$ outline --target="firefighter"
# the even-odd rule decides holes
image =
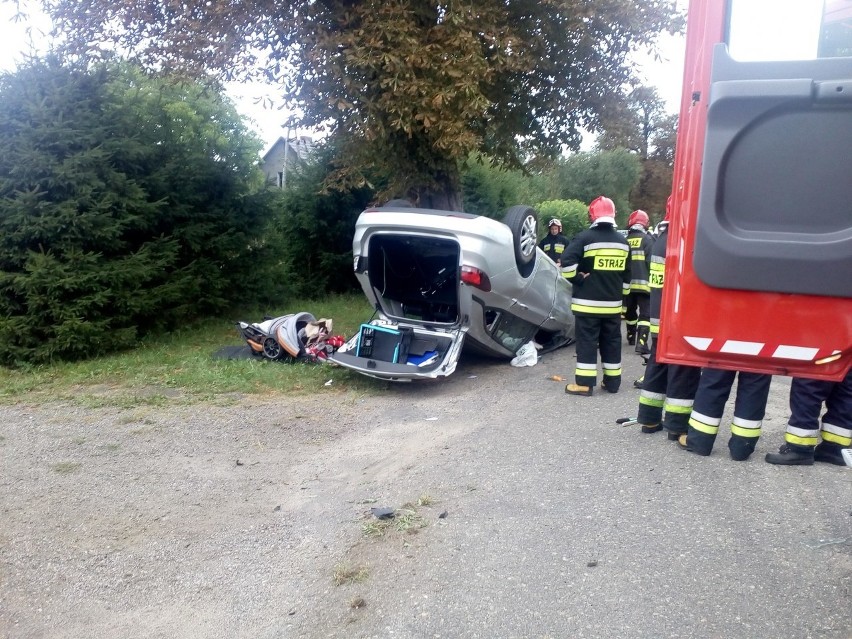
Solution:
[[[771,375],[711,368],[703,368],[688,425],[688,432],[678,440],[681,447],[698,455],[706,456],[710,454],[718,432],[725,406],[735,380],[737,381],[737,391],[731,428],[731,436],[728,443],[731,458],[736,461],[746,461],[754,450],[760,434],[771,382]]]
[[[662,292],[664,284],[668,218],[671,206],[670,196],[666,208],[666,219],[659,225],[660,234],[651,251],[649,272],[650,298],[650,328],[651,344],[649,358],[641,384],[637,421],[640,425],[641,432],[648,434],[657,432],[665,428],[668,434],[668,439],[674,441],[687,432],[689,419],[700,376],[700,368],[688,366],[661,363],[657,361],[657,340],[661,325],[660,315]]]
[[[636,352],[645,357],[651,352],[648,341],[650,329],[650,297],[649,274],[651,251],[654,241],[647,232],[650,223],[649,216],[643,210],[636,210],[629,215],[627,240],[630,247],[630,260],[631,270],[630,291],[626,298],[625,317],[627,344],[635,346]]]
[[[841,382],[836,382],[797,378],[792,380],[789,402],[791,413],[785,435],[785,444],[781,446],[778,453],[768,453],[765,458],[768,463],[780,465],[812,465],[816,460],[837,465],[845,465],[841,452],[845,448],[852,448],[852,369]],[[820,413],[824,402],[826,409],[820,424]]]
[[[630,280],[629,247],[626,239],[616,229],[614,204],[611,199],[601,196],[592,201],[589,207],[590,228],[577,235],[563,255],[562,273],[573,285],[572,311],[575,316],[576,346],[577,362],[575,372],[575,382],[566,386],[566,394],[591,396],[597,381],[597,354],[599,350],[603,369],[603,387],[612,394],[619,390],[622,372],[621,361],[621,310],[624,296],[628,293]]]
[[[548,235],[543,238],[539,244],[540,247],[551,260],[555,262],[560,267],[562,255],[569,244],[569,240],[562,234],[562,222],[557,218],[553,218],[548,222],[549,230]]]

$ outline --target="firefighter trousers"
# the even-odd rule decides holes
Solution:
[[[771,375],[704,368],[701,373],[700,381],[696,393],[692,412],[689,419],[687,445],[690,450],[702,455],[709,455],[717,436],[724,410],[735,380],[737,381],[737,388],[733,419],[731,425],[731,437],[728,444],[731,456],[736,460],[744,460],[753,452],[761,433],[762,420],[764,416],[771,382]]]
[[[701,371],[698,367],[685,366],[661,363],[657,361],[657,339],[652,344],[648,363],[645,368],[645,372],[640,393],[637,420],[640,424],[647,425],[662,424],[670,432],[680,434],[687,432],[689,419],[693,406],[695,394],[698,387]]]
[[[625,309],[624,313],[625,321],[627,342],[632,345],[636,343],[638,351],[639,343],[636,342],[641,342],[642,347],[646,349],[650,347],[649,341],[650,319],[650,293],[631,291],[625,298]]]
[[[792,380],[789,400],[791,413],[785,435],[785,441],[796,448],[809,451],[814,449],[821,437],[821,449],[825,448],[830,453],[839,454],[839,449],[852,447],[852,369],[841,382],[836,382],[798,378]],[[820,422],[823,403],[827,409]]]
[[[621,320],[619,315],[575,315],[577,361],[575,371],[575,384],[582,386],[594,387],[597,382],[597,356],[600,351],[603,372],[603,385],[609,392],[617,392],[620,386],[622,373],[621,360],[621,337],[620,328]]]

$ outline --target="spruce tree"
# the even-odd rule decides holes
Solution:
[[[239,295],[239,278],[251,269],[246,260],[254,237],[263,232],[262,177],[256,165],[260,144],[245,132],[232,106],[202,88],[148,75],[126,65],[77,70],[46,59],[0,77],[0,362],[8,364],[88,357],[131,346],[142,334],[224,309]]]

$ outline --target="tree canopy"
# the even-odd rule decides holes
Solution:
[[[117,51],[159,68],[180,68],[195,73],[212,72],[227,79],[257,77],[279,84],[285,104],[298,115],[298,125],[326,131],[339,139],[333,184],[362,186],[370,173],[386,176],[385,196],[404,195],[426,204],[458,209],[459,164],[473,152],[483,153],[499,162],[518,166],[526,156],[556,156],[562,149],[579,147],[581,129],[597,130],[607,103],[621,93],[633,71],[627,54],[638,48],[653,46],[658,33],[682,27],[671,0],[443,0],[369,0],[358,2],[335,0],[255,0],[235,3],[218,0],[150,0],[41,0],[71,53],[91,55],[93,51]]]
[[[663,216],[666,200],[671,192],[674,162],[674,149],[678,116],[666,113],[664,103],[653,87],[638,86],[631,91],[624,103],[612,103],[603,123],[604,129],[597,141],[597,147],[603,150],[626,149],[637,155],[641,162],[641,176],[629,196],[633,206],[644,210],[659,219]]]
[[[611,151],[575,154],[559,162],[554,172],[557,188],[550,193],[554,193],[554,199],[577,200],[588,203],[600,195],[605,195],[614,201],[617,213],[616,217],[620,224],[624,225],[630,212],[630,193],[639,182],[642,171],[641,160],[636,156],[621,147]]]

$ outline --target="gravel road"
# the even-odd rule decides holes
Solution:
[[[758,453],[746,463],[731,462],[722,436],[712,457],[700,458],[681,451],[662,434],[646,435],[613,420],[635,413],[638,394],[628,383],[641,373],[640,361],[625,345],[626,385],[619,394],[569,397],[549,375],[572,375],[574,347],[544,356],[536,367],[516,369],[502,362],[466,358],[452,378],[434,383],[376,386],[376,394],[356,394],[322,386],[311,398],[235,398],[207,405],[92,409],[64,403],[0,406],[0,638],[100,638],[527,637],[852,638],[852,470],[831,466],[778,468],[763,462],[762,456],[782,443],[789,379],[775,379]],[[406,515],[381,534],[370,507],[405,508]]]

